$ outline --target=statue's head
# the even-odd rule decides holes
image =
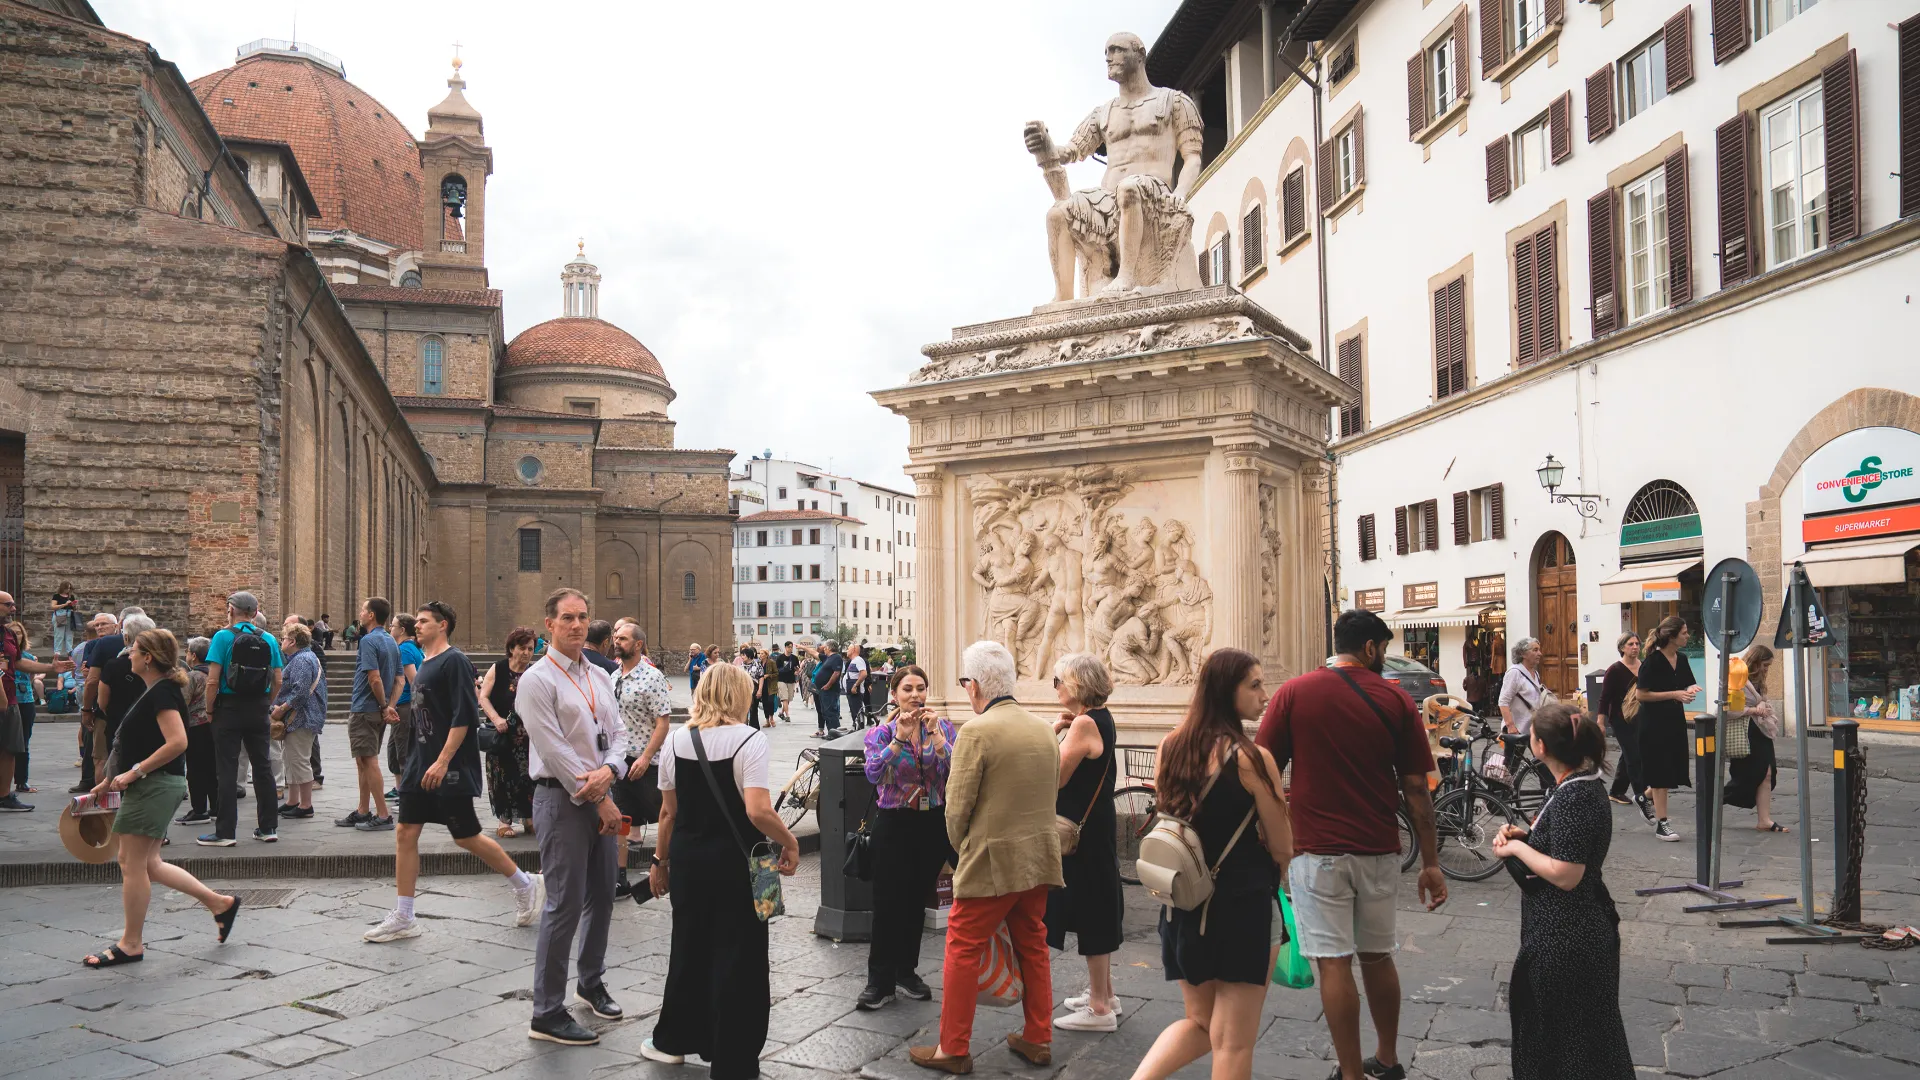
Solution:
[[[1108,77],[1116,81],[1136,71],[1143,70],[1146,62],[1147,50],[1142,40],[1135,34],[1123,32],[1114,35],[1108,39],[1105,49]]]

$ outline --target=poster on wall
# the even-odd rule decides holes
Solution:
[[[1868,427],[1842,434],[1815,451],[1803,466],[1803,516],[1863,510],[1920,500],[1920,433],[1895,427]]]

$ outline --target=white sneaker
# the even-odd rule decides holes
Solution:
[[[656,1047],[653,1038],[649,1037],[643,1041],[640,1049],[643,1056],[648,1059],[660,1063],[672,1065],[680,1065],[685,1063],[683,1056],[670,1054],[660,1050]]]
[[[1066,1030],[1105,1032],[1112,1032],[1117,1030],[1119,1019],[1116,1013],[1096,1014],[1089,1008],[1078,1008],[1052,1021],[1055,1028]]]
[[[1080,994],[1066,998],[1063,1003],[1064,1007],[1070,1010],[1085,1010],[1090,1008],[1091,998],[1091,988]],[[1111,1011],[1116,1016],[1121,1015],[1124,1011],[1117,997],[1111,1001]]]
[[[531,887],[522,894],[516,894],[515,926],[520,927],[528,927],[537,924],[543,909],[546,896],[543,875],[533,873]]]
[[[404,938],[418,937],[422,932],[415,919],[401,916],[398,911],[390,911],[381,923],[364,934],[364,941],[382,943]]]

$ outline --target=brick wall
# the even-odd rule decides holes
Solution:
[[[395,395],[422,395],[426,393],[421,348],[422,341],[429,336],[439,337],[443,350],[441,396],[488,400],[492,365],[492,341],[484,334],[438,332],[398,329],[381,330],[378,326],[361,325],[360,332],[370,356],[384,368],[388,385]]]
[[[498,420],[489,440],[486,469],[486,481],[501,487],[522,488],[530,486],[524,483],[517,471],[522,458],[531,455],[539,460],[544,470],[535,488],[587,488],[593,486],[593,448],[590,443],[550,441],[515,436],[511,429],[503,431]]]

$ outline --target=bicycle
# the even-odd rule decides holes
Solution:
[[[809,811],[817,810],[820,796],[819,777],[819,750],[813,746],[801,750],[796,762],[797,768],[776,797],[773,808],[790,829],[798,826]]]
[[[1492,876],[1502,868],[1502,860],[1492,854],[1492,844],[1502,824],[1524,824],[1519,814],[1494,792],[1473,766],[1473,739],[1444,736],[1438,740],[1443,748],[1456,752],[1450,771],[1455,784],[1434,798],[1434,815],[1440,868],[1447,877],[1463,881],[1480,881]]]
[[[1121,747],[1123,775],[1129,783],[1116,792],[1114,798],[1116,838],[1116,849],[1121,879],[1127,884],[1140,885],[1135,866],[1138,858],[1139,842],[1151,828],[1156,812],[1156,796],[1152,781],[1157,765],[1157,749]]]
[[[1472,736],[1473,740],[1490,744],[1498,741],[1505,761],[1505,777],[1485,777],[1488,784],[1504,792],[1503,799],[1528,822],[1539,812],[1554,784],[1550,773],[1543,764],[1531,758],[1530,737],[1526,734],[1506,732],[1495,727],[1489,722],[1483,721]]]

